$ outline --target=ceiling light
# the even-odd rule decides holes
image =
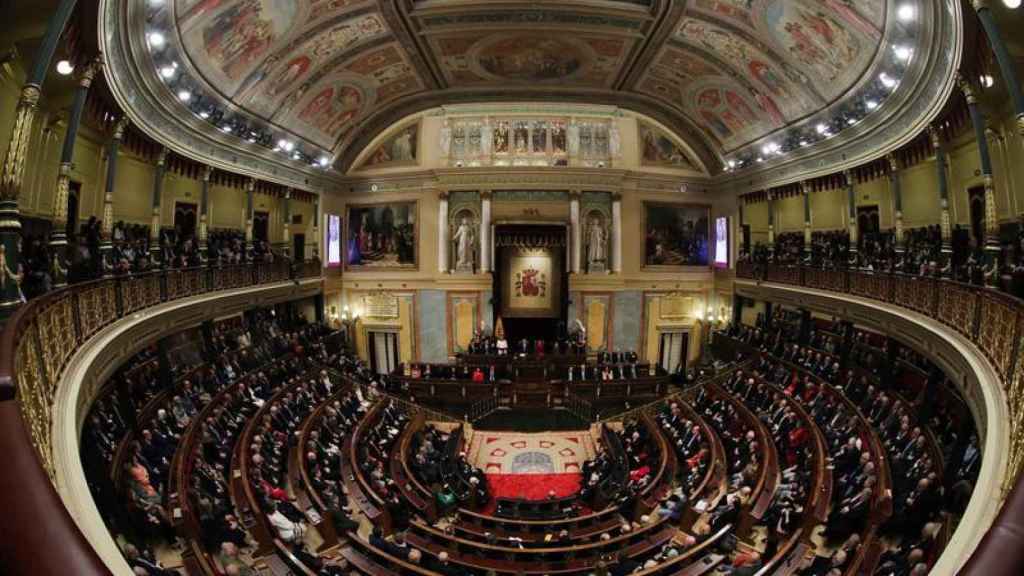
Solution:
[[[1019,8],[1021,4],[1021,0],[1003,0],[1003,4],[1008,8],[1013,9]]]
[[[897,83],[896,80],[891,77],[885,73],[881,73],[879,76],[879,80],[884,87],[891,89],[895,87]]]
[[[893,51],[895,56],[898,60],[905,61],[909,60],[912,54],[912,49],[906,46],[899,45],[893,47]]]
[[[852,118],[852,117],[847,120],[847,124],[851,126],[857,123],[858,120],[856,118]]]
[[[326,156],[321,156],[318,161],[319,166],[326,168],[330,163],[330,158]]]
[[[819,123],[816,127],[816,131],[820,134],[825,135],[828,131],[828,126],[823,123]]]
[[[897,17],[901,20],[905,22],[911,21],[915,18],[916,12],[914,6],[909,4],[902,4],[897,10]]]
[[[198,115],[203,119],[205,119],[209,118],[210,114],[208,111],[204,110],[198,113]]]
[[[152,32],[148,34],[148,39],[149,43],[152,48],[160,48],[164,46],[166,40],[164,35],[160,32]]]
[[[869,110],[873,110],[877,108],[878,104],[876,101],[872,100],[868,100],[865,104],[867,109]]]
[[[979,78],[981,85],[985,88],[991,88],[994,84],[994,80],[993,76],[989,75],[983,75]]]
[[[728,163],[727,162],[729,168],[731,169],[736,167],[736,161],[734,160],[729,160]]]
[[[763,163],[764,161],[765,160],[761,157],[759,157],[755,160],[759,163]]]
[[[801,147],[805,147],[809,145],[809,142],[806,140],[802,140],[798,143]]]
[[[161,68],[159,72],[161,76],[165,79],[169,79],[173,78],[176,72],[176,67],[168,65]]]
[[[59,74],[66,76],[71,74],[74,70],[74,66],[67,60],[61,60],[56,64],[56,69]]]
[[[295,152],[292,157],[294,160],[298,160],[300,159],[300,155],[299,152]]]
[[[192,96],[190,91],[186,90],[180,90],[177,95],[180,101],[184,102],[188,102]]]
[[[228,133],[232,132],[232,127],[229,125],[225,125],[221,127],[221,130],[226,133]]]

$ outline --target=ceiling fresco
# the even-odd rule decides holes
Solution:
[[[869,77],[886,39],[889,16],[888,0],[691,0],[524,2],[476,0],[177,0],[147,13],[147,27],[168,24],[184,73],[194,76],[195,92],[220,100],[234,113],[283,131],[335,157],[352,156],[348,148],[364,143],[413,108],[494,99],[497,93],[511,99],[589,102],[639,106],[688,141],[707,164],[721,166],[728,155],[842,101]]]

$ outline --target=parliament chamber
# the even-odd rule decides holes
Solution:
[[[0,412],[0,574],[100,576],[996,576],[1024,574],[1024,40],[1021,0],[36,0],[9,0],[0,23]]]

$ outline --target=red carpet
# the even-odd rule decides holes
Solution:
[[[540,501],[547,499],[549,491],[554,490],[556,498],[571,496],[578,492],[581,486],[581,473],[560,473],[556,474],[486,474],[491,493],[494,498],[510,498]]]

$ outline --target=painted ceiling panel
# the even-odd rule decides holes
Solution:
[[[427,95],[432,103],[449,95],[453,102],[467,102],[474,93],[506,91],[513,100],[518,92],[533,98],[547,90],[550,100],[609,102],[618,94],[644,98],[662,108],[664,118],[678,118],[677,134],[699,138],[707,156],[719,158],[818,112],[841,100],[870,75],[887,28],[887,0],[691,0],[524,2],[412,0],[177,0],[171,18],[185,66],[234,111],[279,128],[337,155],[372,125],[379,126],[390,105],[408,112],[408,98]]]

